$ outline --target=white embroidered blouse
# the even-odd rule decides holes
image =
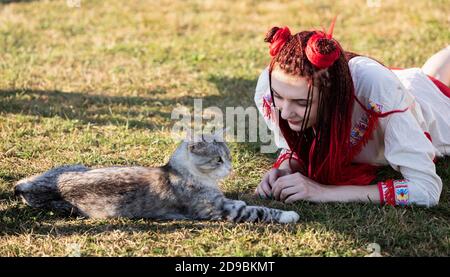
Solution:
[[[378,128],[374,131],[373,136],[354,159],[353,162],[366,163],[378,165],[389,165],[395,170],[400,172],[404,179],[387,182],[380,182],[378,185],[383,203],[394,205],[415,204],[430,207],[438,204],[442,188],[442,180],[436,173],[435,165],[433,161],[437,156],[450,155],[450,98],[443,94],[439,89],[423,72],[420,68],[415,68],[400,70],[391,70],[367,57],[360,56],[350,59],[349,64],[355,88],[355,93],[360,102],[376,112],[385,112],[408,109],[404,112],[394,113],[380,119]],[[274,133],[276,146],[283,149],[281,155],[290,150],[277,125],[265,114],[263,102],[270,99],[270,93],[267,67],[261,74],[258,80],[255,96],[255,102],[259,110],[263,115],[267,125]],[[355,102],[352,121],[351,143],[356,143],[362,136],[367,126],[367,116],[362,107]]]

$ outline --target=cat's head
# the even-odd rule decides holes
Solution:
[[[230,173],[232,168],[230,152],[225,142],[224,142],[216,136],[212,135],[205,135],[192,139],[187,139],[182,143],[171,161],[172,164],[179,168],[182,167],[188,170],[192,174],[201,177],[206,177],[217,180],[225,177]]]

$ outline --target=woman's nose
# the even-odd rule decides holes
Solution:
[[[287,119],[292,117],[293,109],[292,110],[292,105],[290,105],[289,101],[284,101],[282,106],[281,107],[281,116],[283,119]]]

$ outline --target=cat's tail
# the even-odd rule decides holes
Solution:
[[[227,220],[235,222],[264,222],[287,223],[294,223],[298,221],[300,217],[295,211],[286,211],[270,208],[258,206],[248,206],[245,202],[236,200],[231,200],[227,199],[225,202],[223,207],[225,214],[224,214]]]
[[[51,203],[60,199],[60,194],[57,186],[58,178],[61,174],[68,172],[83,172],[89,169],[81,165],[75,165],[73,166],[63,166],[52,169],[42,174],[37,175],[19,180],[14,187],[14,193],[17,197],[21,198],[24,203],[32,207],[38,208],[47,206]]]

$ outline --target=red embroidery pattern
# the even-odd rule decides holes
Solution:
[[[263,97],[263,108],[264,116],[269,119],[271,119],[272,109],[272,100],[270,95],[266,95],[264,96]]]
[[[396,205],[402,206],[406,206],[408,204],[409,200],[409,195],[408,184],[407,186],[408,181],[406,180],[396,180],[394,181],[395,197]]]
[[[362,138],[368,127],[368,120],[367,116],[363,115],[361,118],[351,130],[350,141],[351,146],[353,146],[357,145]]]
[[[366,133],[369,128],[369,120],[366,114],[363,114],[359,121],[354,126],[351,131],[350,139],[350,143],[351,147],[353,147],[357,145],[363,138],[365,133]],[[384,107],[380,104],[376,103],[369,99],[367,106],[367,108],[377,113],[381,113]]]
[[[392,180],[390,179],[386,181],[378,183],[378,187],[380,194],[380,200],[381,204],[384,204],[392,206],[397,206],[395,205],[404,206],[409,203],[409,192],[407,182],[408,184],[408,179],[398,180]]]

